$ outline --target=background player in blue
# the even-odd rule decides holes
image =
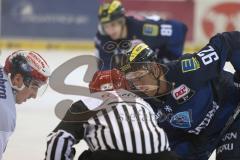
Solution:
[[[95,39],[95,43],[99,56],[99,58],[103,60],[104,64],[103,66],[99,65],[99,69],[109,69],[111,63],[111,59],[112,55],[118,53],[116,48],[119,46],[121,41],[124,40],[140,39],[150,46],[153,50],[157,52],[158,58],[165,61],[176,59],[182,55],[187,29],[186,25],[181,22],[173,20],[160,20],[156,21],[148,19],[138,20],[132,17],[125,16],[125,12],[121,2],[115,0],[110,3],[105,3],[100,6],[99,11],[99,19],[100,23],[98,29]],[[114,59],[113,61],[118,61]],[[120,46],[124,46],[124,44]]]
[[[159,124],[168,133],[171,148],[176,152],[182,156],[184,160],[188,159],[201,160],[207,160],[214,149],[218,146],[218,150],[217,155],[219,159],[229,159],[233,160],[240,159],[239,145],[239,139],[235,133],[240,133],[240,121],[236,119],[229,129],[231,133],[227,132],[219,142],[219,135],[229,118],[233,113],[238,104],[240,96],[239,93],[239,88],[234,85],[233,77],[239,83],[240,63],[240,32],[226,32],[212,37],[207,45],[198,52],[193,54],[185,54],[177,60],[163,65],[156,63],[156,58],[154,52],[145,44],[140,42],[131,41],[131,47],[125,51],[128,56],[120,69],[125,73],[126,77],[132,84],[134,89],[145,95],[151,105],[156,110]],[[236,72],[234,76],[228,72],[222,70],[227,61],[230,61]],[[234,145],[227,145],[232,147],[226,147],[226,141],[230,142],[234,141]]]

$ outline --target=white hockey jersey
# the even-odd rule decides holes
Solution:
[[[16,122],[16,115],[15,100],[13,92],[10,84],[8,80],[7,76],[4,71],[2,66],[0,66],[0,160],[2,159],[3,152],[5,151],[7,144],[8,140],[10,136],[13,132],[15,128]]]

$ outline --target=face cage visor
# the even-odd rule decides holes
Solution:
[[[49,80],[45,81],[45,82],[38,80],[30,78],[25,78],[24,81],[24,85],[29,88],[31,88],[37,91],[37,98],[41,97],[45,92],[47,89],[49,84]]]
[[[164,65],[159,63],[153,62],[135,62],[127,65],[129,67],[125,72],[125,77],[128,82],[130,87],[130,91],[135,93],[136,94],[137,94],[144,98],[148,98],[159,97],[164,95],[167,93],[150,96],[149,96],[145,93],[150,92],[154,93],[153,92],[157,93],[162,83],[167,83],[170,87],[171,83],[159,79],[160,76],[163,76],[168,70],[168,68]],[[155,67],[160,67],[162,68],[164,72],[163,71],[164,74],[159,76],[159,77],[156,77],[152,74],[156,71],[153,70],[157,68]],[[149,78],[153,78],[157,81],[153,85],[152,81],[148,81]]]

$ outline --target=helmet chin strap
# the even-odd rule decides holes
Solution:
[[[8,76],[9,82],[12,88],[17,91],[22,91],[25,87],[24,82],[21,87],[18,87],[12,84],[11,75],[9,72]]]

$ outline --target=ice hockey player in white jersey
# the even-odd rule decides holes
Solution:
[[[101,71],[97,71],[94,75],[92,80],[89,85],[90,90],[92,97],[75,102],[66,113],[63,119],[49,136],[48,139],[45,160],[72,160],[75,154],[75,150],[73,146],[83,139],[88,143],[89,150],[84,152],[79,158],[79,160],[108,160],[112,159],[117,160],[131,160],[135,159],[148,160],[155,160],[159,159],[164,160],[173,160],[177,159],[176,155],[170,151],[167,136],[163,130],[157,124],[153,110],[143,99],[124,89],[128,88],[127,82],[118,70],[114,69],[113,70]]]
[[[37,94],[39,88],[46,84],[50,75],[48,64],[46,62],[38,53],[30,51],[19,50],[13,53],[6,59],[4,67],[0,66],[0,160],[3,158],[3,152],[5,151],[9,137],[13,132],[15,128],[16,122],[16,113],[15,104],[20,104],[31,98],[36,98]]]

